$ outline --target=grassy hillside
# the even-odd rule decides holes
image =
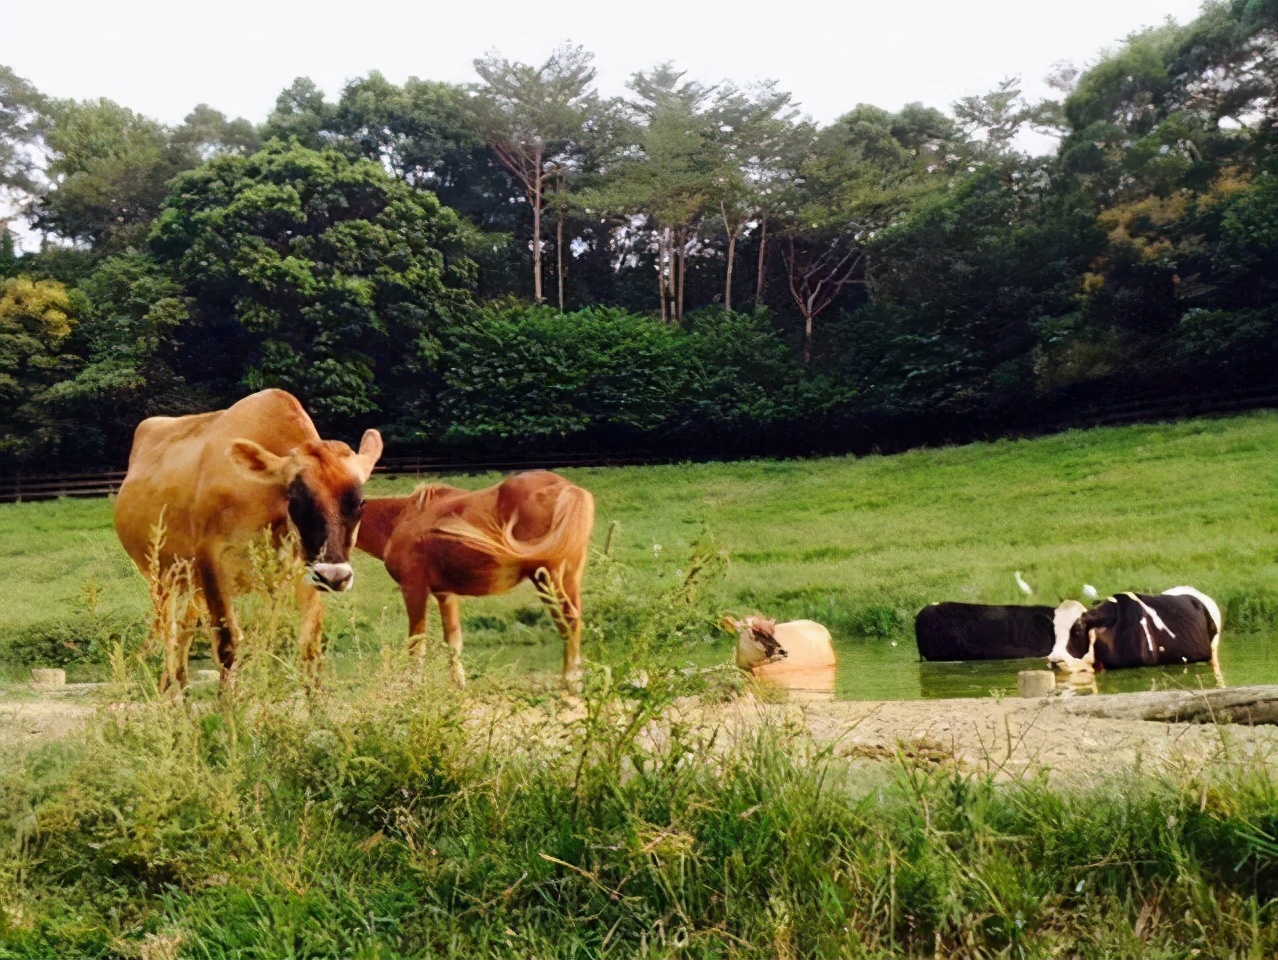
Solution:
[[[1278,608],[1278,417],[1269,413],[1225,419],[1105,429],[880,457],[570,470],[568,476],[593,491],[598,502],[597,545],[613,520],[619,524],[614,554],[634,571],[641,590],[656,591],[675,581],[693,543],[707,531],[731,556],[731,566],[714,599],[724,609],[811,616],[829,624],[840,644],[875,643],[902,658],[912,658],[912,643],[887,648],[893,640],[908,640],[913,614],[921,604],[942,599],[1021,602],[1012,574],[1020,569],[1045,603],[1078,594],[1086,581],[1105,592],[1122,589],[1158,590],[1188,582],[1218,597],[1227,608],[1228,632],[1270,625]],[[98,500],[0,506],[0,657],[64,650],[61,639],[79,639],[142,616],[145,587],[114,539],[110,502]],[[523,647],[549,665],[558,643],[529,587],[506,597],[471,601],[465,605],[471,650]],[[405,620],[394,585],[378,563],[360,555],[356,590],[332,602],[331,632],[340,643],[402,636]],[[372,495],[407,491],[415,481],[376,479],[369,487]],[[449,477],[450,482],[477,488],[496,476]]]

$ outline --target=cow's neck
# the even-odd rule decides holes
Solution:
[[[410,501],[411,497],[371,498],[366,500],[358,531],[356,547],[383,560],[387,543],[395,528],[398,517]]]

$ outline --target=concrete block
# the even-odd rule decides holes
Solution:
[[[1017,681],[1020,696],[1026,698],[1034,698],[1048,696],[1054,692],[1056,684],[1055,674],[1049,670],[1027,670],[1018,672]]]

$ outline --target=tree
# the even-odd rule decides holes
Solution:
[[[561,186],[570,153],[588,136],[589,119],[598,107],[594,87],[593,55],[580,46],[559,48],[539,67],[510,61],[493,54],[473,62],[484,83],[476,88],[474,104],[477,120],[498,160],[524,188],[533,213],[533,270],[535,302],[542,303],[542,213],[548,184]]]
[[[48,403],[60,411],[63,419],[77,424],[77,442],[81,455],[110,457],[114,451],[127,450],[134,426],[148,415],[193,412],[208,408],[212,399],[192,389],[175,369],[179,365],[182,329],[190,322],[189,302],[180,285],[147,254],[134,252],[105,259],[77,288],[83,300],[80,318],[64,347],[81,361],[74,376],[53,386],[47,393]]]
[[[910,104],[897,115],[862,104],[821,133],[799,172],[793,210],[786,222],[787,248],[786,264],[790,292],[803,320],[803,357],[805,365],[811,363],[814,320],[836,302],[846,287],[867,278],[867,244],[882,230],[903,216],[912,206],[947,183],[952,167],[947,157],[958,132],[951,121],[937,111]]]
[[[278,95],[274,109],[263,126],[261,133],[263,139],[295,140],[301,145],[313,148],[319,148],[327,144],[329,138],[324,133],[332,124],[334,107],[325,100],[323,93],[309,77],[298,77]]]
[[[441,330],[468,315],[474,272],[461,222],[430,193],[418,191],[391,176],[377,163],[275,142],[250,157],[223,155],[178,179],[153,230],[153,248],[184,285],[202,325],[230,323],[214,340],[251,389],[274,384],[295,392],[323,423],[344,425],[380,410],[412,418],[426,416],[432,386],[429,373]],[[189,370],[193,384],[202,371]]]
[[[975,141],[983,151],[998,156],[1007,153],[1021,127],[1032,118],[1033,112],[1021,96],[1020,77],[1006,77],[995,89],[981,96],[968,96],[952,104],[955,117],[969,139]]]
[[[34,148],[43,132],[45,123],[45,100],[29,82],[19,77],[8,67],[0,65],[0,205],[0,232],[7,232],[7,223],[24,199],[37,189],[37,166]]]
[[[60,351],[75,325],[75,309],[70,291],[55,281],[17,277],[0,281],[0,450],[6,457],[48,454],[61,437],[58,426],[48,409],[46,392],[67,369],[69,359]]]
[[[352,142],[362,155],[381,162],[398,177],[415,186],[440,193],[452,186],[458,170],[472,162],[470,153],[485,141],[476,125],[465,87],[412,77],[400,88],[376,71],[348,83],[331,115],[329,127],[336,135]]]
[[[170,132],[162,125],[104,98],[96,101],[62,101],[51,106],[46,141],[52,156],[46,171],[52,184],[37,202],[37,226],[70,239],[91,244],[99,252],[118,252],[142,242],[168,191],[168,182],[180,171],[196,166],[200,160],[194,152],[172,142]]]
[[[621,215],[626,238],[633,244],[636,234],[651,238],[655,251],[661,318],[676,324],[683,318],[686,256],[709,209],[713,178],[717,163],[712,117],[706,108],[715,89],[693,81],[683,81],[684,73],[667,64],[633,75],[628,84],[636,96],[628,105],[632,117],[629,134],[617,138],[601,185],[583,196],[584,206]],[[632,219],[639,215],[646,217],[646,232]]]
[[[766,249],[767,221],[777,200],[789,187],[797,158],[796,147],[803,139],[810,125],[796,126],[797,110],[791,103],[791,94],[776,90],[776,82],[767,82],[746,91],[729,85],[719,92],[713,109],[715,140],[719,150],[718,163],[710,178],[710,192],[727,240],[725,282],[723,299],[725,310],[732,310],[732,284],[737,240],[751,223],[757,224],[761,234],[756,285],[756,301],[762,296],[763,266]]]
[[[183,123],[173,132],[172,141],[175,146],[190,153],[196,162],[202,162],[226,152],[245,154],[254,153],[258,147],[257,131],[248,120],[241,118],[230,120],[221,112],[205,104],[199,104],[184,119]]]

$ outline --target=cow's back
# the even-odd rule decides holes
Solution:
[[[1047,656],[1054,644],[1053,611],[1051,607],[942,602],[924,607],[915,620],[916,643],[922,659],[934,661],[1031,658]]]
[[[776,640],[787,653],[786,657],[765,665],[763,673],[779,673],[788,671],[832,667],[836,665],[836,657],[830,633],[824,625],[810,620],[798,620],[777,624],[775,628]]]
[[[1137,629],[1135,621],[1128,624],[1137,648],[1141,651],[1142,661],[1148,664],[1198,662],[1210,659],[1214,651],[1213,641],[1218,634],[1213,613],[1198,596],[1190,594],[1133,595],[1124,593],[1119,599],[1134,596],[1144,613],[1156,615],[1153,634],[1158,640],[1151,645],[1145,627]]]
[[[238,516],[260,528],[259,518],[244,510],[258,492],[252,482],[238,475],[226,453],[236,439],[251,439],[281,457],[299,444],[319,438],[315,428],[295,398],[280,390],[265,390],[247,397],[226,410],[178,417],[151,417],[138,425],[130,453],[128,471],[116,499],[114,520],[117,534],[132,559],[145,572],[147,551],[162,517],[165,529],[164,557],[194,557],[205,547],[211,523],[234,524]]]

